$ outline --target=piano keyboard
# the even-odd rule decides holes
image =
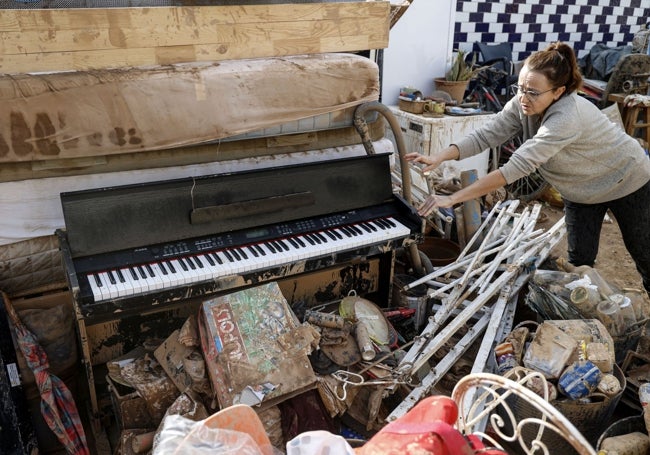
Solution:
[[[159,261],[89,273],[84,275],[90,287],[94,301],[99,302],[134,296],[212,280],[244,272],[250,272],[293,263],[333,253],[341,252],[409,236],[411,230],[391,216],[286,237],[176,257],[171,256]]]

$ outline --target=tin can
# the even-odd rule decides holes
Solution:
[[[595,364],[588,360],[580,360],[570,365],[561,375],[558,381],[558,388],[560,392],[571,399],[575,400],[589,396],[597,387],[602,377],[602,372]]]

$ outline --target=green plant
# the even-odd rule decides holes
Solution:
[[[466,62],[466,52],[460,49],[455,52],[456,53],[450,69],[445,75],[445,79],[449,81],[467,81],[473,78],[482,68],[476,66],[476,56],[474,53],[470,63]]]

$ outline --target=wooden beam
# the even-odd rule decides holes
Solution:
[[[45,9],[0,10],[0,73],[19,73],[49,71],[81,70],[177,63],[182,62],[270,57],[313,53],[358,51],[388,47],[390,20],[390,1],[385,1],[356,2],[180,7]]]

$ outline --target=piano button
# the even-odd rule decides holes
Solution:
[[[250,244],[247,248],[251,253],[254,257],[259,257],[259,254],[255,247],[251,245]]]

